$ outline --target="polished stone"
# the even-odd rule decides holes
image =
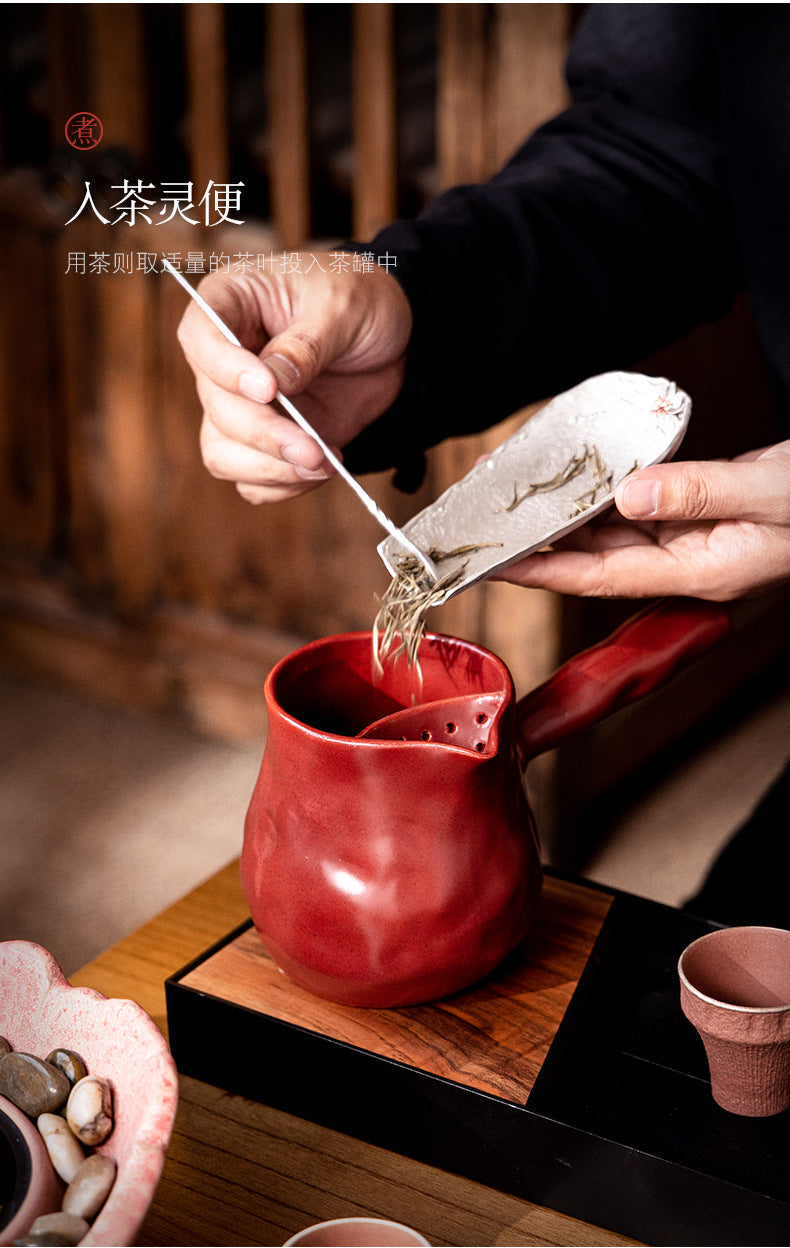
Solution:
[[[14,1242],[18,1245],[50,1245],[71,1246],[79,1244],[89,1231],[89,1223],[83,1218],[69,1213],[59,1212],[42,1215],[37,1218],[26,1235]]]
[[[81,1057],[73,1051],[61,1048],[56,1048],[47,1056],[46,1061],[61,1070],[66,1076],[72,1086],[87,1075],[87,1068]]]
[[[99,1212],[106,1200],[114,1183],[116,1171],[116,1164],[113,1158],[97,1153],[86,1158],[67,1189],[63,1198],[62,1207],[64,1211],[90,1220]]]
[[[85,1160],[85,1152],[63,1116],[45,1112],[37,1118],[37,1126],[46,1146],[52,1165],[59,1176],[66,1184],[70,1184]]]
[[[112,1129],[112,1098],[109,1083],[99,1076],[89,1075],[82,1079],[71,1089],[66,1106],[66,1118],[71,1129],[80,1141],[89,1146],[94,1146],[102,1142],[109,1134]]]
[[[54,1111],[64,1104],[69,1094],[70,1086],[66,1077],[61,1071],[39,1058],[23,1052],[11,1052],[0,1058],[0,1093],[31,1117],[37,1118],[40,1114]]]

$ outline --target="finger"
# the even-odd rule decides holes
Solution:
[[[781,443],[747,451],[735,457],[735,462],[741,462],[752,461],[764,458],[772,458],[777,455],[783,456],[790,453],[790,439]]]
[[[322,372],[329,367],[348,349],[353,334],[349,327],[349,317],[341,314],[342,310],[329,300],[322,302],[316,301],[311,304],[309,312],[298,315],[285,330],[273,336],[260,353],[260,358],[275,377],[279,388],[287,395],[296,395],[306,388]]]
[[[567,551],[533,555],[506,570],[500,577],[528,587],[542,588],[565,594],[611,598],[637,598],[676,595],[724,601],[763,592],[790,579],[790,528],[732,521],[690,528],[668,543],[616,548],[598,552]]]
[[[619,548],[603,552],[559,551],[532,555],[506,569],[497,577],[525,587],[546,589],[560,594],[585,597],[620,598],[641,598],[688,591],[679,591],[676,586],[677,570],[667,566],[667,555],[659,548],[655,548],[655,555],[644,546]]]
[[[731,463],[709,462],[683,462],[659,465],[633,473],[616,487],[615,501],[621,514],[629,519],[684,520],[740,519],[761,523],[787,525],[790,519],[790,444],[782,444],[764,452],[755,460],[741,460]]]
[[[263,406],[241,397],[224,392],[207,379],[201,378],[198,383],[198,391],[204,411],[204,417],[218,433],[230,440],[277,459],[282,459],[291,465],[312,475],[321,469],[326,477],[333,471],[317,442],[298,428],[293,421],[273,407]]]
[[[257,353],[265,346],[268,337],[257,303],[250,300],[233,280],[214,275],[203,279],[199,288],[201,295],[243,345],[237,346],[230,342],[200,307],[192,301],[186,308],[177,331],[180,345],[196,377],[204,375],[223,390],[246,395],[257,402],[272,402],[277,388],[277,380],[271,371],[261,363]]]
[[[211,421],[205,420],[201,429],[201,451],[204,463],[211,474],[219,479],[266,487],[297,486],[303,482],[316,483],[325,480],[332,474],[329,467],[310,469],[298,464],[291,464],[281,458],[245,445],[222,434]]]
[[[260,486],[244,482],[236,482],[236,489],[240,496],[253,505],[283,501],[301,495],[315,487],[320,482],[301,482],[297,485],[291,486],[286,485],[276,486]]]
[[[217,414],[223,407],[215,392],[235,395],[267,407],[270,420],[276,413],[268,405],[275,401],[278,390],[293,396],[306,388],[348,345],[349,317],[340,315],[334,301],[327,296],[313,300],[309,312],[298,315],[286,329],[269,339],[265,328],[292,314],[287,307],[281,306],[282,291],[270,283],[260,282],[245,286],[215,277],[202,281],[199,291],[236,335],[259,351],[258,355],[229,343],[209,318],[195,304],[188,308],[179,327],[179,340],[196,377],[203,403]],[[323,462],[323,455],[314,440],[291,421],[279,426],[286,458],[313,471]],[[271,425],[271,437],[277,436],[277,426]],[[212,403],[210,386],[216,394]]]
[[[624,521],[615,510],[601,521],[584,524],[564,537],[551,542],[551,551],[578,551],[593,552],[626,545],[641,545],[654,544],[657,540],[657,526],[650,522]]]
[[[239,481],[236,485],[237,491],[244,500],[255,506],[267,503],[281,501],[293,496],[298,492],[303,492],[307,487],[302,485],[297,492],[296,487],[263,487]]]
[[[282,501],[297,497],[316,487],[320,482],[301,482],[297,485],[261,486],[245,482],[236,482],[236,489],[240,496],[246,501],[255,506]]]

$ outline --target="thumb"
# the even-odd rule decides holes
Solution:
[[[319,308],[297,318],[284,331],[270,339],[259,357],[272,373],[280,390],[286,394],[297,394],[308,386],[337,356],[345,345],[336,341],[338,332],[337,315]]]
[[[790,441],[764,451],[757,459],[732,462],[694,461],[657,465],[631,474],[619,484],[615,493],[615,502],[622,515],[629,519],[682,521],[730,519],[772,524],[790,524]]]

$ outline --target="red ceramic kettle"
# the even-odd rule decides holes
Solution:
[[[470,642],[429,634],[420,646],[421,683],[405,662],[387,662],[381,680],[372,671],[371,633],[346,634],[316,641],[290,654],[272,669],[264,686],[270,726],[261,768],[247,816],[241,868],[244,889],[257,930],[274,961],[294,982],[335,1001],[362,1006],[394,1006],[425,1002],[457,991],[491,972],[524,936],[533,918],[542,883],[538,843],[520,772],[530,758],[656,687],[730,631],[729,617],[723,606],[675,599],[638,614],[606,641],[571,659],[548,681],[516,704],[510,673],[494,654]]]

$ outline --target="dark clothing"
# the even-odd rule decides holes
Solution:
[[[416,485],[421,465],[402,459],[454,434],[483,430],[526,404],[611,368],[631,368],[641,357],[675,340],[695,324],[720,317],[741,289],[749,290],[756,326],[781,399],[790,411],[790,5],[591,4],[572,47],[567,70],[573,104],[526,142],[500,173],[483,185],[456,188],[441,196],[417,220],[390,225],[365,250],[398,260],[394,273],[410,299],[415,319],[406,386],[394,408],[346,449],[346,461],[355,471],[389,467],[398,462]]]

